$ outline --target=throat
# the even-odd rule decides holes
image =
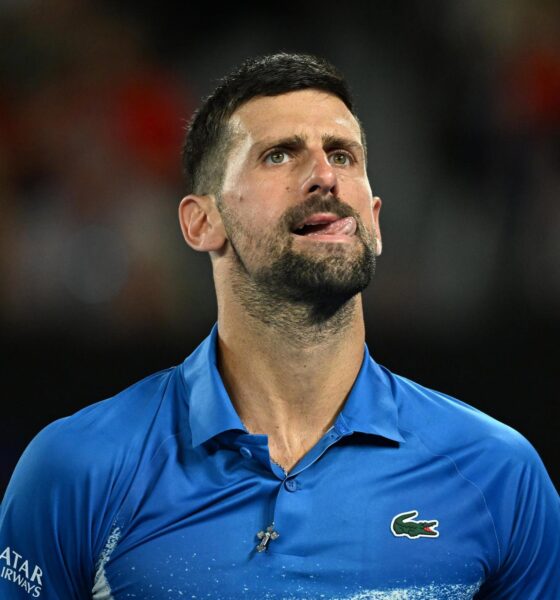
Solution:
[[[324,434],[323,429],[302,435],[288,444],[275,440],[274,436],[269,436],[269,450],[271,461],[281,468],[285,475],[288,475],[290,472],[300,461],[315,445],[321,438]]]

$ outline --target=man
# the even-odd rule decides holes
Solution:
[[[0,539],[0,594],[1,598],[94,599],[264,598],[351,599],[559,599],[560,515],[557,495],[535,451],[520,435],[467,405],[395,375],[375,363],[366,349],[360,292],[368,285],[381,247],[379,224],[380,199],[372,196],[366,172],[365,138],[344,80],[330,64],[309,56],[280,54],[246,62],[220,84],[191,121],[184,151],[188,191],[179,208],[180,225],[188,245],[211,256],[218,303],[218,322],[207,340],[181,365],[147,378],[120,394],[50,425],[33,441],[18,464],[2,505]]]

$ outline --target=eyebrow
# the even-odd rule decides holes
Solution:
[[[302,149],[305,145],[306,137],[302,135],[294,135],[282,138],[268,138],[255,143],[253,147],[259,154],[264,151],[274,147],[279,147],[294,150]]]
[[[356,151],[363,156],[364,154],[364,149],[361,143],[358,142],[351,139],[334,135],[326,134],[322,136],[323,146],[327,149],[334,149],[339,148]]]
[[[259,155],[266,150],[274,147],[285,148],[289,150],[301,150],[305,145],[307,140],[307,136],[298,134],[282,138],[269,138],[255,143],[253,148]],[[327,150],[339,148],[350,150],[357,152],[363,157],[365,154],[362,144],[351,139],[330,134],[323,134],[322,139],[323,147]]]

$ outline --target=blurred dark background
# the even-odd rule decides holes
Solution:
[[[238,3],[167,3],[60,0],[5,0],[0,3],[0,317],[4,345],[0,426],[0,496],[21,452],[37,431],[49,422],[114,393],[151,372],[181,362],[206,335],[216,316],[209,260],[183,245],[175,210],[182,193],[179,153],[185,120],[220,76],[247,56],[283,50],[317,53],[333,61],[349,78],[368,137],[370,178],[375,192],[383,198],[382,224],[384,251],[375,281],[364,296],[369,346],[377,360],[397,372],[470,403],[524,433],[540,453],[557,487],[560,483],[558,384],[560,309],[560,4],[555,0],[389,0],[372,2]]]

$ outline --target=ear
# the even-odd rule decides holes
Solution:
[[[381,198],[376,196],[372,200],[372,214],[376,237],[376,248],[375,252],[377,256],[381,255],[382,251],[382,240],[380,226],[380,219],[379,217],[382,204]]]
[[[184,238],[188,245],[196,251],[207,252],[221,250],[226,240],[224,226],[213,196],[207,195],[202,196],[192,194],[183,198],[179,206],[179,221]]]

